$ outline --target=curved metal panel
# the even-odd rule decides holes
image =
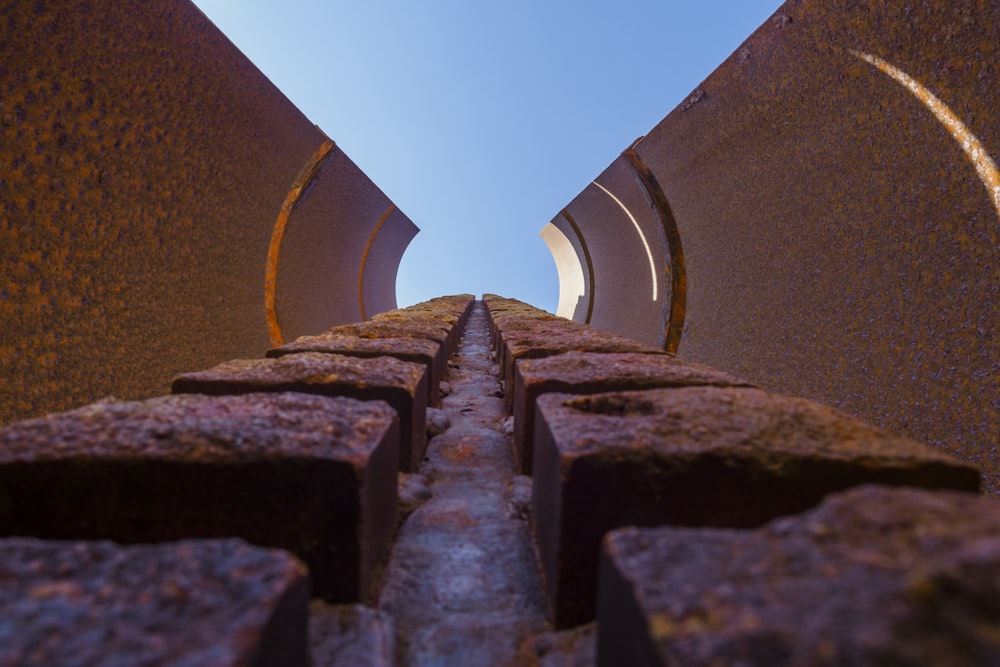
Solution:
[[[668,196],[683,239],[690,280],[683,356],[725,369],[779,391],[813,397],[987,467],[987,489],[1000,492],[1000,455],[986,443],[1000,442],[1000,317],[1000,227],[990,166],[1000,157],[1000,84],[995,64],[1000,61],[1000,4],[921,3],[909,8],[904,19],[894,6],[872,0],[803,0],[787,3],[681,105],[634,147]]]
[[[667,262],[669,255],[662,226],[645,191],[628,161],[620,157],[566,207],[567,217],[573,220],[588,248],[594,272],[593,309],[590,324],[598,328],[619,333],[652,345],[662,346],[664,327],[669,309],[670,293]]]
[[[394,206],[387,210],[382,224],[373,232],[359,268],[359,280],[358,285],[362,319],[368,319],[379,313],[395,309],[397,305],[396,296],[396,284],[399,264],[410,242],[419,231],[412,221]]]

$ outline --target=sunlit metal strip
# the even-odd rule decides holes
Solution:
[[[368,320],[364,304],[363,288],[364,284],[364,277],[368,255],[375,239],[381,228],[388,218],[396,209],[395,204],[390,204],[370,233],[365,247],[362,256],[359,268],[357,285],[358,299],[361,321]]]
[[[589,283],[588,296],[588,304],[586,316],[584,323],[590,324],[593,313],[595,298],[595,272],[588,245],[584,236],[575,220],[566,209],[562,209],[561,214],[568,222],[576,235],[584,254],[587,270],[587,275]]]
[[[634,216],[628,208],[611,192],[606,188],[594,180],[593,183],[610,197],[621,209],[627,216],[633,225],[644,247],[646,253],[651,274],[652,288],[652,302],[658,301],[658,279],[652,252],[647,240],[639,224]]]
[[[679,231],[669,203],[658,181],[634,148],[628,148],[621,154],[631,164],[648,195],[663,228],[669,253],[671,292],[670,313],[664,329],[663,347],[666,352],[676,355],[682,335],[686,313],[686,301],[687,281],[685,260]]]
[[[265,305],[269,338],[273,347],[283,344],[282,332],[278,321],[275,302],[277,268],[282,241],[291,211],[295,208],[304,192],[317,175],[322,167],[331,156],[336,145],[331,139],[327,138],[309,160],[296,178],[282,205],[273,229],[268,252],[265,275]]]
[[[982,182],[986,186],[999,217],[1000,217],[1000,173],[996,163],[979,140],[947,105],[921,84],[909,75],[878,56],[857,51],[851,50],[851,54],[869,63],[903,86],[916,96],[947,129],[973,163]]]

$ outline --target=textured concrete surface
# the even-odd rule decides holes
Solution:
[[[777,392],[814,398],[983,466],[989,492],[1000,492],[1000,331],[1000,175],[995,164],[1000,160],[1000,69],[1000,4],[979,0],[884,2],[877,0],[789,0],[701,84],[634,147],[664,190],[683,240],[687,269],[687,316],[678,354],[749,379]],[[613,222],[584,234],[593,261],[630,243],[627,226],[606,195],[589,184],[570,208],[577,220],[606,213]],[[612,279],[636,278],[630,306],[650,305],[645,253],[629,246],[630,259]],[[596,272],[593,324],[602,322],[602,272]],[[623,309],[611,303],[606,316],[617,316]]]
[[[443,408],[450,418],[451,427],[432,439],[420,473],[428,480],[429,498],[413,512],[399,530],[378,608],[393,617],[400,639],[400,665],[509,665],[526,636],[545,630],[544,599],[527,522],[526,506],[530,501],[528,479],[515,475],[510,440],[498,428],[505,415],[501,399],[497,397],[498,379],[491,371],[489,332],[481,303],[471,316],[452,369],[452,391],[444,400]]]
[[[398,337],[394,338],[365,338],[353,335],[332,333],[328,332],[314,336],[302,336],[287,344],[269,349],[266,353],[267,358],[276,358],[291,354],[311,352],[358,356],[367,358],[386,356],[410,362],[420,363],[424,365],[428,379],[428,394],[427,401],[429,405],[439,405],[439,394],[438,390],[445,364],[442,346],[435,341],[419,338]]]
[[[310,352],[270,359],[231,360],[207,370],[183,374],[174,379],[172,389],[175,394],[190,393],[216,395],[229,395],[262,392],[298,392],[330,396],[345,396],[362,400],[384,401],[397,412],[399,427],[399,464],[402,471],[412,471],[422,458],[427,443],[425,421],[428,394],[426,368],[422,364],[400,360],[390,356],[362,357]]]
[[[530,637],[522,646],[518,659],[515,663],[516,667],[593,667],[596,663],[596,624],[591,623],[578,626],[570,630],[546,632]]]
[[[0,38],[5,56],[0,69],[0,250],[5,268],[0,278],[0,423],[71,408],[110,394],[129,399],[163,393],[174,374],[236,357],[257,355],[269,345],[264,280],[273,227],[299,173],[326,139],[188,0],[148,3],[135,0],[60,0],[52,2],[9,2],[0,7]],[[335,147],[313,182],[302,189],[279,252],[275,290],[277,314],[289,338],[359,319],[357,275],[365,243],[391,202]],[[369,260],[379,269],[368,272],[363,291],[374,309],[395,305],[392,263],[416,228],[399,212],[388,219],[374,239]]]
[[[571,351],[558,355],[536,359],[521,359],[515,365],[512,395],[514,424],[514,446],[521,471],[531,474],[536,399],[542,394],[554,392],[580,394],[589,394],[620,390],[639,390],[648,388],[707,385],[720,386],[749,386],[746,382],[725,373],[701,365],[682,362],[670,356],[629,353],[595,353]]]
[[[0,536],[23,535],[52,539],[109,539],[124,543],[161,542],[189,538],[239,536],[255,544],[285,548],[297,554],[310,568],[313,594],[338,603],[370,598],[377,569],[390,545],[396,522],[398,430],[396,413],[385,403],[293,393],[257,394],[238,396],[170,396],[139,402],[102,402],[69,412],[16,423],[0,430]]]
[[[816,403],[742,387],[685,387],[588,395],[546,394],[537,400],[532,516],[548,590],[550,615],[558,627],[567,627],[593,619],[598,550],[605,531],[625,525],[674,525],[752,527],[778,516],[800,512],[819,503],[826,494],[860,484],[877,483],[979,491],[979,469],[932,449],[868,425]]]
[[[396,647],[393,621],[388,615],[375,609],[361,605],[327,605],[319,601],[313,601],[309,608],[309,635],[311,667],[393,667],[396,663],[395,659]]]
[[[52,542],[21,538],[0,541],[0,665],[188,665],[192,667],[241,666],[307,666],[307,638],[308,577],[305,566],[285,552],[255,548],[239,540],[186,541],[167,545],[123,547],[109,542]]]
[[[991,665],[1000,663],[996,635],[1000,572],[1000,502],[960,493],[864,487],[831,498],[811,513],[775,521],[756,531],[628,528],[608,535],[602,567],[598,652],[600,665],[738,665],[769,667],[784,665]]]

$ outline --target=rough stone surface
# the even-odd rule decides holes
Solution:
[[[416,473],[400,473],[398,485],[399,522],[400,526],[406,518],[422,504],[432,496],[429,479],[424,475]]]
[[[572,629],[559,632],[547,632],[531,637],[522,644],[516,667],[593,667],[596,663],[596,624],[591,623],[578,626]],[[628,663],[621,662],[616,664],[623,665]]]
[[[686,387],[588,395],[546,394],[538,399],[535,439],[533,519],[549,594],[550,614],[560,628],[593,619],[598,550],[605,531],[627,525],[755,526],[777,516],[799,512],[818,504],[827,493],[870,482],[978,491],[979,470],[939,452],[857,421],[815,402],[769,394],[759,389],[734,387]]]
[[[398,431],[396,414],[386,403],[292,393],[263,393],[220,397],[189,395],[170,396],[139,402],[104,402],[48,417],[16,423],[0,430],[0,535],[25,535],[53,539],[110,539],[123,543],[160,542],[189,538],[239,536],[255,544],[285,548],[295,553],[310,566],[313,594],[332,601],[348,602],[369,596],[368,588],[389,546],[396,522]]]
[[[484,310],[480,305],[471,316],[452,370],[453,392],[443,401],[452,425],[429,442],[427,457],[419,472],[427,478],[431,496],[403,523],[393,550],[378,608],[393,616],[400,642],[400,664],[411,666],[452,665],[465,667],[507,665],[513,660],[524,637],[545,630],[544,599],[524,508],[527,483],[514,474],[509,438],[496,430],[504,414],[501,398],[494,396],[498,379],[489,373],[489,342]]]
[[[309,609],[309,635],[311,667],[393,667],[395,663],[396,644],[392,619],[386,614],[375,609],[361,605],[329,605],[314,600]]]
[[[447,324],[433,318],[421,317],[362,322],[338,326],[330,329],[328,333],[350,335],[365,338],[397,338],[404,337],[424,339],[434,341],[441,345],[447,355],[451,353],[452,347],[451,332],[453,328]]]
[[[265,353],[268,358],[276,358],[291,354],[306,352],[319,352],[364,357],[388,356],[404,361],[422,363],[427,368],[428,386],[427,399],[428,405],[440,405],[439,387],[445,367],[443,349],[439,343],[427,339],[406,337],[394,338],[368,338],[343,334],[326,333],[315,336],[302,336],[290,343],[270,349]]]
[[[461,332],[461,328],[457,326],[459,318],[450,314],[430,313],[415,310],[411,311],[398,311],[380,314],[372,318],[371,322],[364,324],[417,326],[421,330],[433,331],[436,327],[442,329],[446,334],[445,348],[448,355],[452,354],[456,351]]]
[[[426,416],[427,430],[428,436],[432,437],[441,434],[450,427],[450,419],[446,411],[434,408],[427,408]]]
[[[502,345],[498,359],[504,376],[505,406],[510,413],[513,409],[514,366],[521,359],[536,359],[573,351],[597,353],[633,353],[668,356],[661,349],[649,346],[616,334],[602,331],[568,321],[557,322],[542,320],[528,320],[520,322],[516,328],[505,330],[502,335]]]
[[[532,466],[535,401],[539,395],[553,392],[583,394],[665,387],[710,385],[715,386],[751,386],[751,384],[728,374],[701,365],[682,362],[670,356],[629,353],[592,353],[573,351],[539,359],[522,359],[515,364],[513,392],[514,440],[515,451],[522,471],[530,474]]]
[[[394,408],[399,415],[400,431],[399,459],[401,471],[412,471],[422,458],[426,445],[426,371],[424,365],[399,360],[388,356],[368,358],[313,352],[306,352],[272,359],[230,360],[208,370],[183,374],[173,380],[173,393],[196,393],[216,395],[290,391],[333,396],[344,396],[364,400],[383,400]]]
[[[608,536],[602,569],[598,648],[600,665],[738,665],[772,667],[800,665],[1000,665],[1000,650],[996,638],[1000,615],[1000,503],[970,494],[868,486],[834,496],[807,514],[775,520],[756,531],[625,528]]]
[[[0,539],[0,665],[57,665],[64,667],[95,665],[284,666],[307,666],[308,576],[305,567],[288,553],[252,547],[239,540],[184,541],[167,545],[120,546],[109,542],[53,542],[24,538]]]

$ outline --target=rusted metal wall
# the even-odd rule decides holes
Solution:
[[[589,275],[592,268],[594,279],[592,315],[588,323],[597,328],[621,333],[651,345],[662,346],[665,320],[670,298],[669,251],[662,227],[654,209],[630,164],[622,157],[616,160],[590,184],[553,220],[553,224],[569,215],[589,247],[589,268],[587,256],[582,259],[584,275]]]
[[[359,318],[357,279],[363,247],[391,202],[335,147],[297,197],[289,197],[303,171],[327,140],[194,6],[184,0],[62,0],[55,2],[3,2],[0,6],[0,291],[0,422],[75,406],[110,393],[128,399],[164,392],[173,374],[235,357],[260,354],[270,345],[264,271],[272,245],[277,259],[272,287],[274,320],[292,336]],[[394,305],[394,272],[365,283],[379,307]],[[416,228],[400,213],[394,225],[392,257],[400,257]],[[276,247],[271,236],[286,205],[284,242]]]
[[[1000,490],[1000,315],[1000,180],[995,163],[1000,153],[1000,3],[984,0],[885,2],[874,0],[791,0],[746,41],[707,80],[634,147],[666,194],[685,247],[687,309],[679,356],[722,368],[778,391],[813,397],[982,465],[991,491]],[[630,263],[619,262],[619,280],[645,292],[645,259],[637,255]],[[596,263],[595,323],[600,316],[607,270]],[[592,255],[600,254],[598,234],[586,232]],[[608,216],[607,224],[623,235],[627,227]]]

